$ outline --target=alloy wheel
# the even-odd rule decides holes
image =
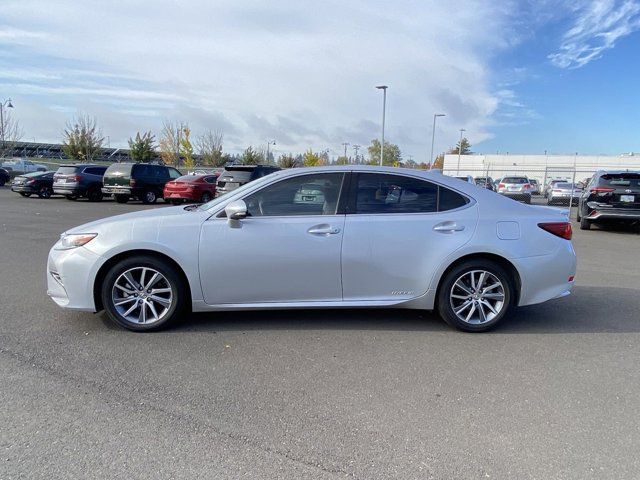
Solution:
[[[113,305],[119,315],[129,323],[150,325],[161,321],[169,311],[174,301],[172,285],[163,274],[151,267],[134,267],[120,274],[114,283],[111,296]]]
[[[465,272],[455,280],[451,288],[449,296],[451,308],[456,316],[462,321],[469,324],[478,325],[489,322],[499,315],[505,306],[505,287],[496,275],[488,271],[479,269]]]

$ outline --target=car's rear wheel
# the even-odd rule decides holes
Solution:
[[[65,195],[65,197],[66,199],[74,201],[77,200],[78,197],[75,195]]]
[[[115,201],[118,203],[124,204],[128,202],[129,200],[129,196],[127,195],[119,194],[115,194],[114,197]]]
[[[206,203],[212,200],[213,198],[212,194],[208,192],[204,192],[201,197],[200,201],[202,202],[200,203]]]
[[[438,310],[442,318],[450,325],[461,330],[469,332],[481,332],[491,329],[506,316],[511,307],[515,297],[514,282],[508,273],[498,264],[490,260],[475,259],[464,262],[450,270],[443,279],[440,286],[437,301]]]
[[[87,197],[88,201],[93,202],[98,202],[102,201],[103,197],[103,195],[100,189],[98,188],[92,188],[94,189],[90,189],[87,193]]]
[[[591,221],[584,217],[581,217],[580,222],[580,229],[583,230],[590,230],[591,228]]]
[[[152,190],[148,190],[143,193],[141,199],[144,204],[152,204],[156,202],[157,198],[157,197],[156,193]]]
[[[123,260],[112,267],[108,272],[102,286],[102,302],[109,318],[118,325],[133,331],[146,331],[155,330],[165,327],[178,318],[185,310],[185,301],[188,297],[185,283],[181,277],[169,264],[162,260],[151,256],[140,256]]]
[[[53,191],[51,187],[44,186],[39,190],[38,195],[39,197],[43,199],[47,199],[51,197],[53,193]]]
[[[26,197],[30,197],[31,195],[31,193],[19,192],[21,196]]]

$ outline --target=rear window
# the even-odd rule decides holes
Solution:
[[[501,183],[516,184],[523,184],[528,183],[528,179],[525,177],[505,177],[502,181]]]
[[[555,184],[555,187],[560,188],[570,189],[573,185],[570,183],[563,182],[559,182]]]
[[[78,170],[80,168],[73,166],[62,166],[61,168],[60,166],[56,172],[57,174],[66,175],[70,175],[75,174]]]
[[[251,180],[251,176],[253,171],[253,169],[249,170],[234,170],[228,171],[226,170],[220,175],[219,180],[227,182],[248,182]]]
[[[109,175],[116,176],[129,176],[133,165],[129,164],[119,164],[115,163],[108,167],[105,173],[105,176]]]
[[[606,174],[601,176],[599,184],[614,187],[640,187],[640,173],[630,172],[629,173],[613,174]]]

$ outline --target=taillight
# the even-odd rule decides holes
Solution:
[[[567,240],[571,240],[572,236],[572,227],[570,222],[551,222],[547,223],[539,223],[538,226],[544,230],[552,234]]]
[[[505,184],[501,183],[499,183],[498,188],[505,188]]]
[[[558,189],[554,189],[551,191],[558,193],[562,192],[562,190]]]
[[[129,182],[130,187],[135,187],[136,183],[136,180],[134,179],[130,179]]]
[[[71,180],[74,182],[80,182],[81,178],[82,177],[78,175],[74,175],[76,176],[71,177]]]
[[[590,192],[595,193],[610,193],[614,191],[615,190],[614,188],[602,187],[594,187],[590,189]]]
[[[29,180],[25,183],[28,185],[34,184],[37,181],[33,179],[31,180]]]
[[[524,189],[528,189],[532,187],[531,186],[530,184],[524,184],[523,187]]]

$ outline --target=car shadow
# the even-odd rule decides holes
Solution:
[[[261,330],[367,330],[390,331],[452,331],[435,312],[395,309],[314,309],[310,310],[285,310],[218,312],[191,314],[177,323],[171,330],[175,332],[199,331],[209,332]],[[625,289],[609,287],[586,287],[576,286],[571,296],[537,305],[516,308],[511,316],[487,334],[493,335],[512,334],[609,333],[640,332],[640,306],[637,289]]]

